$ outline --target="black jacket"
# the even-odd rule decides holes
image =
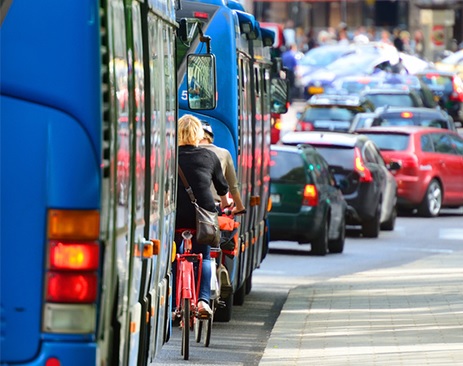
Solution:
[[[219,195],[222,196],[228,193],[228,185],[223,175],[219,159],[214,152],[203,148],[190,145],[179,146],[179,153],[178,160],[184,174],[193,191],[199,206],[211,211],[215,211],[215,205],[213,196],[211,192],[211,182],[213,183]],[[190,199],[180,178],[178,176],[177,196],[176,229],[185,228],[195,228],[195,211]]]

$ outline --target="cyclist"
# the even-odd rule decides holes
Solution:
[[[178,133],[179,147],[178,162],[184,173],[195,195],[198,205],[210,211],[215,210],[215,202],[210,187],[213,184],[220,198],[222,209],[228,205],[227,195],[228,191],[228,185],[223,175],[219,159],[213,152],[199,147],[199,142],[204,138],[204,132],[200,120],[192,115],[183,115],[178,122]],[[201,316],[212,316],[212,311],[209,305],[211,276],[210,247],[197,242],[194,235],[192,241],[192,252],[203,254],[202,269],[198,299],[198,311]],[[176,243],[182,243],[181,232],[186,229],[195,230],[195,210],[181,180],[179,179],[177,190],[176,233]],[[175,297],[176,292],[174,287],[173,293]],[[179,248],[180,253],[183,248]]]
[[[243,205],[239,189],[238,181],[234,164],[230,152],[226,149],[219,147],[214,144],[214,134],[211,125],[205,121],[201,121],[204,132],[204,137],[200,142],[200,146],[213,151],[219,158],[224,176],[229,186],[229,191],[233,200],[231,203],[232,206],[231,211],[228,207],[226,211],[230,211],[231,216],[247,213],[244,205]],[[232,287],[227,268],[223,264],[219,264],[219,271],[221,282],[221,294],[223,295],[231,293]],[[220,199],[213,186],[211,188],[216,202],[220,202]]]
[[[214,138],[214,134],[211,125],[205,121],[201,121],[204,132],[204,137],[200,142],[200,146],[213,151],[219,158],[224,176],[229,186],[229,191],[232,197],[234,206],[231,212],[233,215],[243,213],[245,208],[242,202],[237,178],[233,160],[229,151],[213,144]],[[216,202],[220,202],[220,199],[213,186],[211,188]]]

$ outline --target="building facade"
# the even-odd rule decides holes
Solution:
[[[247,10],[252,12],[259,21],[274,22],[285,25],[290,20],[296,30],[305,34],[310,30],[315,34],[324,29],[331,27],[336,28],[341,22],[347,24],[350,36],[354,35],[355,30],[361,26],[372,29],[378,37],[382,29],[392,30],[396,28],[409,31],[411,35],[417,30],[421,30],[429,44],[428,51],[455,48],[454,44],[460,44],[463,40],[463,0],[307,0],[301,1],[279,0],[246,0],[244,4]],[[444,40],[444,45],[437,45],[432,42],[433,34],[438,31],[443,32]]]

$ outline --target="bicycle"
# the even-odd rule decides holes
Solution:
[[[199,293],[203,258],[202,254],[191,253],[192,244],[193,230],[181,230],[183,241],[183,253],[176,255],[177,266],[176,275],[176,301],[174,314],[174,318],[179,318],[182,331],[181,353],[186,361],[189,357],[190,331],[195,328],[196,335],[202,335],[199,331],[200,323],[202,331],[202,321],[206,322],[206,336],[205,345],[209,346],[212,324],[212,316],[204,316],[200,314],[197,304],[197,294]],[[197,273],[195,277],[195,270]]]
[[[213,312],[212,316],[204,319],[202,318],[198,318],[194,326],[195,334],[195,338],[197,343],[201,342],[203,327],[205,332],[204,345],[206,347],[210,346],[211,332],[212,331],[213,315],[219,305],[220,307],[220,293],[221,289],[220,278],[218,275],[219,268],[218,267],[222,260],[222,253],[220,248],[210,248],[211,266],[211,287],[210,306]]]

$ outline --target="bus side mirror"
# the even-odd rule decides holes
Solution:
[[[191,54],[187,56],[187,85],[188,105],[191,110],[210,110],[216,108],[216,62],[214,54]]]
[[[288,106],[289,102],[288,98],[289,94],[289,82],[287,79],[283,79],[278,77],[271,79],[271,113],[285,114],[288,110]]]

